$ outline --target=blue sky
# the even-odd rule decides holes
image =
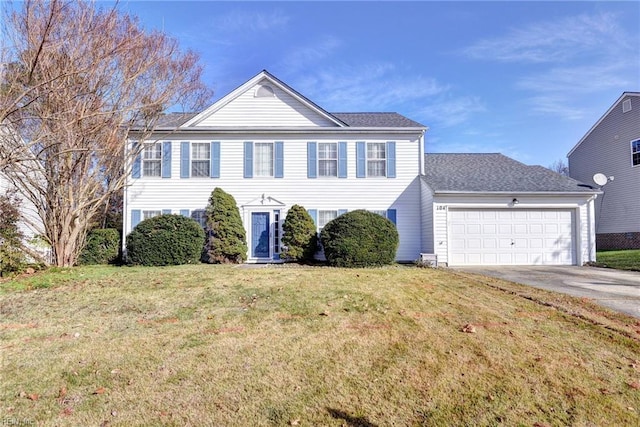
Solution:
[[[395,111],[428,126],[426,149],[430,152],[500,152],[525,163],[547,166],[565,155],[624,91],[640,91],[640,2],[576,2],[488,2],[484,1],[412,2],[229,2],[121,1],[120,8],[138,16],[146,28],[162,29],[180,41],[182,47],[197,51],[205,68],[204,81],[214,89],[217,100],[265,68],[329,112],[362,112]]]

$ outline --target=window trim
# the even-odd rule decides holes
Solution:
[[[636,139],[638,140],[634,140],[630,141],[631,163],[631,167],[636,167],[640,166],[640,139]],[[637,163],[634,159],[634,156],[638,157],[637,158]],[[634,146],[635,143],[635,148]]]
[[[190,156],[189,160],[190,164],[189,175],[190,178],[211,178],[212,156],[212,147],[210,142],[198,141],[190,141]],[[207,159],[208,166],[205,175],[194,175],[194,162],[204,162],[205,160],[200,158],[196,159],[194,153],[194,145],[200,144],[208,147],[209,155]]]
[[[338,150],[339,150],[339,146],[338,142],[318,142],[317,149],[317,170],[316,168],[318,178],[339,178],[339,160],[340,158]],[[320,147],[323,145],[331,145],[335,148],[334,152],[335,156],[334,158],[321,158],[321,151]],[[335,174],[327,175],[322,173],[323,170],[320,165],[320,161],[329,162],[335,162]]]
[[[366,144],[365,149],[366,169],[365,173],[367,178],[387,178],[387,150],[387,144],[384,142],[378,142],[380,141],[372,142],[368,141]],[[382,175],[371,175],[369,167],[370,162],[382,163],[384,172]],[[378,157],[374,158],[370,158],[369,153],[369,147],[375,145],[383,147],[383,153],[384,157],[380,158]]]
[[[163,142],[157,141],[155,142],[144,142],[142,150],[140,153],[140,178],[163,178],[163,169],[164,151]],[[159,173],[156,175],[147,175],[145,168],[145,164],[149,162],[159,162]],[[160,158],[146,159],[147,148],[152,147],[151,146],[155,147],[156,155],[159,150]]]

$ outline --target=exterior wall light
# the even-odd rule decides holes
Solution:
[[[518,204],[519,204],[519,200],[517,198],[513,198],[512,202],[512,206],[513,204],[514,206]]]

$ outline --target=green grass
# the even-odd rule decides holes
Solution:
[[[597,252],[597,266],[618,269],[625,270],[640,271],[640,250],[622,250],[618,251],[601,251]]]
[[[614,313],[586,301],[478,276],[439,270],[404,267],[353,269],[282,267],[251,269],[228,266],[193,265],[166,268],[86,267],[47,272],[0,283],[0,358],[0,418],[45,426],[109,425],[114,426],[253,425],[347,426],[476,425],[640,425],[640,321]],[[473,324],[476,333],[461,332],[466,324]]]

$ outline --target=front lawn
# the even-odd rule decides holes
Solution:
[[[621,250],[617,251],[601,251],[597,252],[597,266],[605,267],[624,270],[640,271],[640,250]]]
[[[192,265],[166,268],[90,267],[58,270],[0,283],[0,354],[3,362],[0,378],[0,413],[4,421],[47,426],[143,426],[152,425],[289,426],[528,425],[640,425],[640,322],[582,300],[487,278],[442,270],[396,267],[373,269],[349,269],[290,267],[249,268],[228,266]]]

